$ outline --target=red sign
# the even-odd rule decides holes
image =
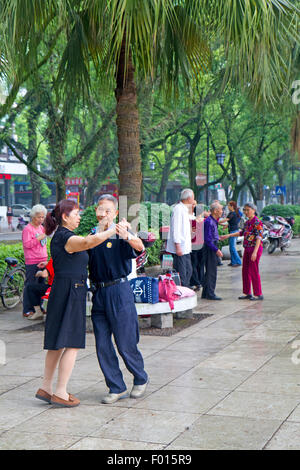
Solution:
[[[11,180],[11,175],[9,174],[0,174],[0,179]]]
[[[76,177],[72,178],[66,178],[65,180],[65,184],[70,186],[75,185],[82,185],[86,183],[86,182],[87,181],[80,177]]]
[[[66,194],[66,199],[68,199],[72,200],[78,204],[79,206],[79,193],[77,192],[70,192]]]

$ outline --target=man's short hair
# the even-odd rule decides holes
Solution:
[[[117,210],[118,206],[118,201],[113,195],[109,194],[104,194],[100,196],[97,203],[98,206],[100,202],[104,200],[108,200],[112,202]]]
[[[223,207],[222,206],[219,202],[213,202],[210,206],[210,210],[212,214],[215,210],[216,210]]]
[[[190,198],[194,198],[194,193],[192,189],[188,188],[184,189],[183,189],[180,196],[180,200],[183,201],[181,200],[186,200]]]

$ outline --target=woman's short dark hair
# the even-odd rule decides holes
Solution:
[[[65,199],[57,203],[55,207],[52,211],[47,214],[45,221],[45,231],[46,235],[50,235],[54,232],[56,228],[62,224],[62,218],[63,214],[68,216],[73,210],[78,208],[78,204],[74,201],[69,199]]]

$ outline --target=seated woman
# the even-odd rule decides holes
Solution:
[[[46,293],[49,288],[53,284],[54,272],[52,258],[51,258],[43,270],[39,271],[35,274],[36,277],[47,278],[48,276],[48,283],[30,283],[25,286],[26,295],[30,304],[34,306],[33,309],[34,311],[30,312],[27,318],[31,320],[36,320],[42,318],[46,312],[42,310],[40,306],[42,298]]]

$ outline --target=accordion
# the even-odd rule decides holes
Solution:
[[[154,304],[159,302],[159,281],[157,278],[149,277],[138,277],[130,280],[130,285],[132,289],[134,296],[134,301],[137,303],[150,303]]]

